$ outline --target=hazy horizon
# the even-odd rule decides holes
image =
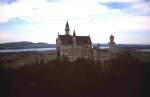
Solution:
[[[42,42],[38,42],[26,41],[13,41],[9,42],[4,42],[0,43],[0,44],[11,43],[23,42],[27,42],[38,43],[44,43],[51,44],[55,44],[57,43],[52,43]],[[115,43],[117,44],[130,45],[150,45],[150,43],[148,44],[144,43],[146,44],[143,43],[143,44],[136,43],[138,44],[132,43]],[[109,44],[107,43],[99,43],[102,44]],[[94,43],[91,44],[97,44],[98,42]]]
[[[92,43],[109,43],[109,37],[112,33],[115,37],[115,42],[118,44],[150,44],[150,5],[150,1],[146,0],[0,0],[0,14],[1,12],[0,21],[0,43],[15,42],[23,41],[38,42],[55,43],[58,32],[61,34],[65,34],[65,30],[64,32],[66,21],[68,20],[70,28],[70,34],[72,35],[74,28],[76,31],[76,35],[86,36],[90,35]]]

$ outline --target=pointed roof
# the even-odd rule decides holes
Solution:
[[[73,36],[76,36],[76,33],[74,28]]]
[[[114,38],[114,36],[112,35],[109,37]]]
[[[70,31],[69,25],[68,21],[66,22],[65,31]]]
[[[114,41],[114,36],[112,34],[110,37],[110,41]]]
[[[73,44],[72,36],[70,35],[60,35],[58,36],[62,44]]]
[[[91,44],[91,40],[89,36],[76,36],[76,43],[79,45],[87,44]],[[69,35],[60,35],[58,36],[61,42],[61,43],[66,45],[69,44],[73,44],[73,36]]]
[[[91,44],[91,40],[89,36],[76,36],[76,43],[79,44]]]

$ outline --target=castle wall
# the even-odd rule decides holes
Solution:
[[[83,58],[88,59],[90,56],[90,49],[91,51],[90,45],[74,45],[76,46],[72,45],[60,45],[60,57],[66,56],[70,59],[68,60],[76,60],[78,58],[85,57]]]
[[[92,59],[96,62],[100,62],[103,63],[108,60],[115,57],[115,54],[108,49],[102,50],[104,49],[95,49],[91,47],[91,44],[77,45],[78,44],[74,45],[70,44],[66,45],[61,44],[57,44],[57,46],[59,49],[60,55],[59,53],[60,57],[60,58],[67,57],[70,61],[74,61],[78,58]],[[92,54],[91,52],[92,50]]]

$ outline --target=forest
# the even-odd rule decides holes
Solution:
[[[124,54],[120,54],[117,58],[108,60],[105,64],[97,63],[91,60],[79,59],[73,62],[70,62],[66,59],[60,61],[60,60],[53,59],[46,62],[43,60],[37,60],[29,64],[24,65],[17,68],[5,67],[4,65],[0,65],[0,97],[149,97],[150,95],[149,91],[150,89],[150,85],[149,84],[150,80],[148,75],[150,72],[150,63],[146,62],[139,61],[137,58],[132,57],[132,55],[128,53]],[[0,64],[4,64],[2,60],[0,60]]]

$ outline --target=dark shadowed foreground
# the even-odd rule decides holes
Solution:
[[[56,60],[50,61],[46,63],[41,61],[42,62],[36,62],[31,65],[26,65],[19,68],[13,69],[10,68],[6,69],[1,66],[0,73],[0,97],[149,97],[150,95],[148,90],[150,89],[148,83],[149,83],[148,75],[150,71],[149,72],[150,67],[149,63],[147,63],[141,62],[136,59],[135,59],[128,55],[122,55],[117,58],[112,60],[109,60],[105,65],[97,64],[91,61],[85,60],[78,60],[75,62],[68,62],[67,60],[61,61],[62,62]]]

